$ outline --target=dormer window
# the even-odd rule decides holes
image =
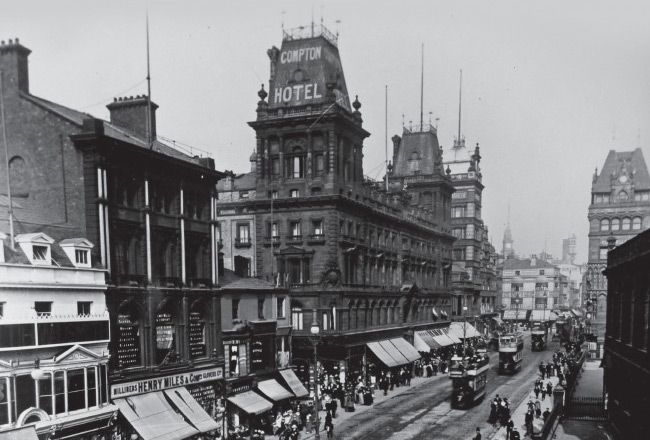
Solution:
[[[51,265],[52,261],[51,256],[51,245],[55,241],[44,233],[30,233],[28,234],[21,234],[16,237],[16,242],[33,265]]]
[[[91,261],[90,250],[94,247],[91,242],[84,238],[74,238],[72,239],[68,239],[62,240],[59,244],[66,254],[71,263],[76,267],[81,268],[91,268]]]

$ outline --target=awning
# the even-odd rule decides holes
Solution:
[[[181,416],[170,406],[162,392],[152,392],[113,400],[115,404],[119,407],[120,411],[127,420],[144,440],[180,440],[200,433],[194,428],[185,422]]]
[[[438,314],[435,309],[436,308],[432,308],[432,314],[437,320],[438,318]]]
[[[453,343],[455,342],[451,339],[439,329],[435,329],[437,330],[430,330],[429,332],[437,343],[441,345],[443,347],[451,345],[455,344]]]
[[[301,382],[296,375],[293,370],[289,369],[285,369],[280,371],[281,376],[290,388],[294,395],[299,398],[304,397],[309,395],[308,391]]]
[[[455,322],[451,323],[449,328],[450,332],[456,335],[459,339],[475,337],[480,336],[480,334],[473,325],[468,322]]]
[[[421,331],[416,331],[414,334],[414,345],[416,349],[420,352],[428,352],[432,349],[436,349],[442,347],[433,337],[427,330],[423,330]]]
[[[499,316],[495,316],[491,318],[499,325],[504,325],[504,321]]]
[[[409,342],[402,338],[395,338],[390,340],[390,341],[400,352],[403,355],[408,359],[409,363],[417,360],[421,358],[419,352]]]
[[[526,320],[527,313],[527,309],[520,309],[517,314],[517,310],[506,310],[504,311],[503,320]]]
[[[544,322],[547,321],[555,320],[558,318],[557,317],[554,312],[553,312],[549,310],[545,310],[533,309],[530,317],[530,321]]]
[[[0,432],[0,440],[39,440],[36,434],[34,426],[27,426],[23,427],[18,428]]]
[[[383,340],[378,342],[381,346],[391,357],[397,361],[398,365],[405,365],[410,362],[407,357],[402,354],[397,347],[388,340]]]
[[[210,415],[202,408],[185,387],[180,387],[172,389],[165,390],[164,393],[190,422],[198,430],[203,433],[218,429],[219,427],[216,421],[212,419]]]
[[[580,317],[582,316],[582,312],[576,309],[571,309],[571,311],[576,317]]]
[[[259,414],[269,410],[273,407],[272,403],[253,391],[247,391],[227,398],[227,400],[237,406],[245,412],[249,414]]]
[[[295,397],[293,396],[295,395],[287,390],[274,379],[268,379],[258,383],[257,388],[264,395],[271,400],[276,402]]]
[[[371,349],[371,350],[377,357],[380,361],[390,368],[400,365],[378,342],[370,342],[372,343],[367,343],[367,347]]]
[[[454,344],[458,344],[462,343],[461,338],[460,338],[449,330],[449,328],[444,328],[442,329],[441,329],[444,334],[452,340]]]

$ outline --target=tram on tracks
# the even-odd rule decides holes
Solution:
[[[452,394],[451,407],[457,409],[465,409],[473,406],[484,398],[486,392],[487,372],[489,369],[489,358],[485,355],[476,355],[465,359],[455,356],[451,359],[450,374],[450,378],[452,381]]]
[[[498,372],[500,375],[507,374],[513,374],[520,370],[522,366],[524,343],[524,338],[523,333],[512,333],[504,334],[499,337],[499,367]]]
[[[531,333],[531,351],[542,351],[546,349],[548,337],[548,331],[545,325],[541,324],[533,327]]]

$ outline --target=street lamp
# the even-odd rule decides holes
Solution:
[[[318,394],[319,379],[317,349],[320,338],[320,328],[317,316],[317,310],[313,309],[313,317],[310,330],[311,334],[310,340],[313,346],[314,352],[314,412],[315,434],[315,439],[320,440],[318,406],[319,399]]]
[[[465,360],[466,352],[466,321],[467,323],[466,316],[467,306],[463,306],[463,316],[464,320],[463,325],[463,361]]]

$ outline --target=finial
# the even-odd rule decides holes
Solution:
[[[449,166],[450,165],[447,165],[446,172],[447,175],[449,176],[451,174],[451,170]]]
[[[258,95],[263,102],[268,95],[269,94],[265,91],[264,87],[264,83],[263,85],[262,83],[261,88],[258,92]]]
[[[359,111],[359,109],[361,106],[361,104],[358,99],[358,95],[355,95],[355,101],[353,102],[353,106],[356,111]]]

